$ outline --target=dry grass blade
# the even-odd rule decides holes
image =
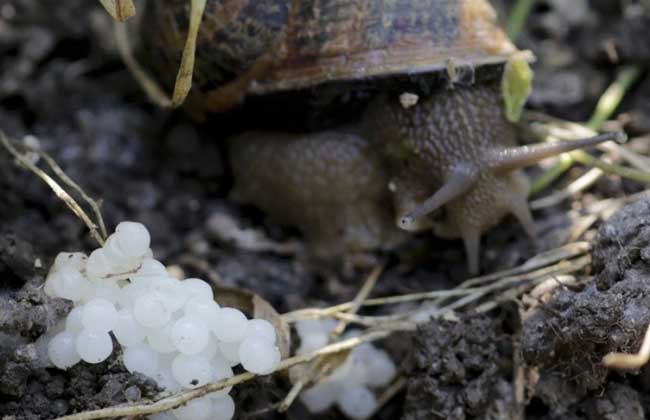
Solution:
[[[114,19],[120,22],[122,22],[131,17],[135,15],[136,11],[135,6],[132,0],[98,0],[106,10],[112,17]]]
[[[192,80],[194,69],[196,50],[196,42],[201,22],[205,8],[206,0],[191,0],[191,6],[189,28],[185,46],[183,50],[181,64],[177,76],[172,99],[172,105],[175,107],[182,105],[190,90],[192,85]]]
[[[135,58],[131,46],[127,29],[125,25],[114,24],[114,33],[116,45],[121,58],[124,64],[152,102],[162,108],[170,108],[172,105],[172,101],[162,87],[148,73]]]
[[[40,178],[68,207],[72,212],[84,222],[90,231],[91,236],[97,241],[100,246],[103,246],[105,239],[102,235],[97,225],[74,199],[74,198],[59,185],[59,183],[28,159],[15,148],[10,140],[6,136],[0,129],[0,144],[15,158],[17,162]]]
[[[42,150],[38,149],[39,150],[34,150],[48,165],[57,177],[58,176],[61,180],[61,181],[78,193],[87,204],[91,207],[100,230],[101,235],[104,239],[108,237],[108,233],[101,212],[99,203],[87,195],[83,189],[73,180],[67,175],[54,159]]]
[[[157,401],[148,403],[123,405],[69,415],[61,417],[54,420],[88,420],[132,416],[139,416],[158,413],[172,409],[199,397],[251,380],[259,375],[247,372],[218,382],[205,385],[196,389],[182,392],[161,399]],[[376,330],[326,346],[317,351],[283,360],[273,373],[284,370],[299,364],[309,362],[323,355],[334,354],[354,348],[364,343],[376,341],[385,338],[397,330]]]

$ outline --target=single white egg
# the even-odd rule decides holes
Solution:
[[[299,355],[313,352],[327,345],[329,337],[324,331],[312,331],[300,335],[300,346],[296,353]]]
[[[79,301],[87,294],[91,286],[90,282],[76,269],[68,266],[65,266],[58,270],[58,271],[53,284],[53,288],[57,295],[60,297],[74,301]]]
[[[184,405],[172,411],[178,420],[206,420],[211,416],[212,406],[212,402],[208,395],[190,401]]]
[[[337,402],[339,408],[347,417],[360,420],[366,419],[373,414],[377,407],[377,402],[373,393],[367,388],[360,386],[356,386],[352,387],[347,387],[340,392]]]
[[[366,361],[368,366],[367,375],[367,384],[373,387],[383,387],[389,384],[395,377],[397,372],[395,364],[388,354],[384,351],[377,349],[376,350],[373,357]]]
[[[277,346],[271,342],[263,338],[256,336],[252,336],[243,340],[239,348],[239,356],[242,366],[249,372],[260,374],[268,374],[275,370],[279,364],[281,357],[280,352]]]
[[[214,301],[214,296],[212,288],[208,283],[200,279],[196,278],[189,278],[182,281],[183,287],[187,294],[189,298],[196,296],[203,297]]]
[[[74,308],[73,308],[66,318],[65,327],[66,331],[69,331],[73,333],[78,333],[83,329],[82,316],[83,306],[79,306]]]
[[[78,271],[82,271],[84,268],[88,257],[84,253],[80,252],[61,252],[56,256],[53,264],[52,271],[56,271],[60,269],[65,266],[70,267]]]
[[[212,415],[211,420],[230,420],[233,418],[235,411],[235,405],[233,400],[231,396],[226,395],[220,396],[211,396],[212,406]]]
[[[157,352],[162,354],[166,354],[174,352],[177,350],[171,338],[171,331],[173,324],[169,323],[162,328],[154,329],[150,329],[147,333],[147,341],[152,348]]]
[[[215,325],[218,314],[219,306],[214,300],[201,296],[193,296],[184,303],[183,310],[186,315],[194,316],[204,321],[208,327]]]
[[[117,322],[117,311],[114,305],[110,301],[99,298],[91,300],[83,306],[82,317],[82,322],[85,329],[101,332],[107,332],[113,329]]]
[[[84,329],[78,334],[76,341],[76,349],[82,360],[92,364],[99,363],[107,359],[113,351],[113,345],[110,335],[106,332],[101,332],[94,330],[88,330]]]
[[[204,357],[197,355],[192,355],[178,354],[174,359],[171,366],[174,379],[184,388],[195,388],[203,385],[209,382],[212,376],[210,361]]]
[[[276,332],[274,327],[269,321],[262,319],[252,319],[247,321],[247,328],[246,335],[247,337],[254,336],[258,336],[266,339],[274,344],[277,342]]]
[[[178,420],[178,418],[169,411],[170,412],[165,412],[153,414],[148,415],[149,420]]]
[[[159,261],[152,258],[144,258],[141,264],[140,268],[136,272],[135,276],[158,276],[162,277],[169,276],[166,267]]]
[[[163,367],[165,368],[160,368],[152,378],[156,381],[157,385],[168,391],[177,392],[182,388],[180,384],[175,380],[172,373],[171,368]]]
[[[112,331],[119,343],[123,346],[127,347],[136,345],[140,343],[145,339],[146,329],[135,320],[132,313],[129,309],[124,308],[119,311],[118,310],[116,323]]]
[[[184,316],[175,322],[172,327],[171,334],[171,339],[177,350],[184,354],[190,355],[199,353],[204,350],[208,343],[209,337],[209,332],[208,328],[203,321],[195,317],[189,316]]]
[[[209,334],[208,342],[204,349],[199,354],[209,359],[212,359],[219,354],[218,341],[213,334]]]
[[[335,404],[339,395],[339,384],[332,381],[325,381],[314,385],[300,394],[300,400],[307,408],[312,413],[319,413],[328,409]]]
[[[122,251],[127,255],[131,257],[141,257],[146,253],[150,246],[151,238],[148,230],[143,224],[135,222],[125,221],[117,225],[115,233],[117,242]]]
[[[129,372],[138,372],[154,379],[159,370],[159,355],[146,344],[139,344],[137,345],[128,347],[124,350],[123,357],[123,361],[125,366]]]
[[[210,361],[212,378],[210,380],[214,382],[233,377],[234,373],[228,362],[223,358],[218,356]],[[232,386],[216,391],[215,395],[226,395],[232,390]]]
[[[229,364],[230,366],[234,366],[240,363],[239,356],[239,348],[240,342],[236,342],[228,343],[219,341],[219,347],[220,353]]]
[[[100,279],[106,277],[110,274],[111,270],[111,265],[107,257],[103,248],[98,248],[93,251],[88,258],[86,265],[86,273],[90,279]]]
[[[87,294],[82,298],[82,302],[86,303],[91,300],[97,298],[101,298],[107,300],[113,304],[117,304],[121,296],[121,289],[115,281],[111,280],[99,280],[91,282],[91,287]]]
[[[216,336],[220,341],[229,342],[235,342],[243,340],[246,334],[247,320],[245,315],[239,310],[232,308],[219,308],[216,319],[211,327]]]
[[[165,306],[156,293],[148,293],[135,298],[133,311],[135,319],[142,325],[148,328],[159,328],[168,323],[171,318],[171,313]]]
[[[103,249],[106,258],[110,265],[110,271],[113,273],[123,273],[134,269],[138,267],[140,263],[137,257],[134,257],[125,253],[120,247],[115,233],[108,237],[102,249]]]
[[[63,331],[53,337],[48,344],[48,355],[53,364],[58,368],[62,369],[66,369],[78,363],[81,359],[76,349],[76,335],[70,331]]]

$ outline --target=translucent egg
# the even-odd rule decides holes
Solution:
[[[235,342],[240,341],[244,338],[246,334],[247,320],[245,315],[239,310],[232,308],[220,308],[218,311],[217,316],[212,326],[212,330],[220,341],[229,342]]]
[[[172,363],[172,373],[175,380],[184,388],[195,388],[204,385],[210,381],[212,374],[209,360],[204,357],[196,355],[189,355],[179,354],[174,359]]]
[[[140,257],[144,255],[149,248],[151,238],[148,230],[143,224],[134,222],[125,221],[118,224],[115,233],[118,244],[122,251],[127,255],[131,257]]]
[[[239,356],[242,366],[249,372],[260,374],[267,374],[272,372],[279,365],[281,357],[279,350],[272,342],[260,337],[252,336],[243,340],[239,348]]]
[[[136,276],[158,276],[162,277],[169,276],[166,267],[159,261],[152,258],[145,258],[142,262],[140,268],[136,271]]]
[[[87,302],[93,299],[99,298],[104,299],[114,304],[117,304],[121,296],[121,290],[119,286],[114,281],[110,280],[100,280],[91,282],[91,287],[87,294],[83,297],[82,302]]]
[[[190,355],[199,353],[204,350],[208,343],[209,335],[209,331],[205,323],[196,317],[188,316],[184,316],[175,322],[172,327],[171,334],[171,339],[177,350],[184,354]]]
[[[300,355],[303,354],[310,353],[328,344],[328,335],[321,331],[316,331],[300,335],[300,346],[296,353]]]
[[[171,338],[171,330],[173,324],[169,323],[162,328],[156,329],[150,329],[147,335],[147,340],[149,344],[156,352],[164,354],[175,352],[177,350]]]
[[[275,344],[277,340],[276,335],[275,329],[271,323],[263,319],[252,319],[247,321],[247,328],[246,335],[247,337],[254,336],[258,336],[263,338]]]
[[[57,296],[74,301],[79,301],[87,294],[91,286],[89,281],[76,269],[68,266],[60,268],[53,279],[53,289]]]
[[[227,395],[222,396],[216,396],[218,397],[211,396],[212,406],[212,415],[211,420],[231,420],[234,415],[235,411],[235,405],[233,399]]]
[[[375,356],[366,361],[368,367],[367,374],[367,384],[374,387],[383,387],[389,384],[395,377],[397,372],[394,362],[386,352],[378,349],[374,353]]]
[[[48,355],[53,364],[58,368],[62,369],[66,369],[78,363],[81,359],[76,349],[76,335],[70,331],[63,331],[52,338],[48,345]]]
[[[326,382],[319,383],[304,391],[300,395],[300,399],[311,413],[317,413],[325,411],[335,404],[339,394],[339,386],[337,383],[330,381],[324,381]]]
[[[151,420],[177,420],[177,417],[172,414],[171,412],[163,412],[161,413],[151,414],[147,417]]]
[[[128,347],[124,350],[123,357],[123,361],[125,366],[129,372],[139,372],[145,375],[153,378],[159,372],[159,355],[146,344],[139,344],[134,346]]]
[[[160,298],[154,293],[140,295],[134,302],[134,307],[133,311],[136,321],[148,328],[159,328],[166,324],[171,318],[171,313],[165,306]]]
[[[182,282],[184,290],[185,290],[189,298],[196,296],[203,297],[214,301],[213,291],[210,285],[206,282],[200,279],[196,278],[188,278]]]
[[[80,332],[83,328],[82,320],[82,316],[83,306],[79,306],[72,309],[66,318],[65,327],[66,330],[71,332],[76,333]]]
[[[78,334],[76,341],[76,349],[82,360],[83,360],[89,363],[99,363],[107,359],[110,355],[113,349],[112,341],[110,335],[106,332],[100,332],[93,330],[88,330],[84,329]]]
[[[374,412],[377,407],[377,402],[373,393],[368,389],[364,387],[346,387],[339,395],[337,403],[341,411],[348,417],[355,419],[366,419]]]
[[[158,295],[167,309],[171,312],[179,311],[187,301],[187,294],[184,293],[181,282],[174,278],[169,276],[163,276],[165,277],[156,276],[150,285],[150,289],[158,293]]]
[[[210,361],[211,369],[212,381],[218,381],[230,378],[234,376],[234,373],[228,362],[219,355]],[[233,387],[231,386],[216,392],[215,395],[227,395]]]
[[[53,264],[52,270],[56,271],[60,269],[65,266],[72,268],[78,271],[82,271],[84,268],[88,257],[84,253],[78,252],[62,252],[57,255]]]
[[[47,296],[54,297],[59,297],[54,289],[54,285],[53,285],[56,280],[55,280],[58,276],[56,272],[52,271],[53,272],[49,273],[44,284],[44,292]]]
[[[156,381],[157,385],[168,391],[175,392],[181,390],[181,385],[174,379],[171,368],[165,368],[159,369],[156,373],[152,378]]]
[[[234,366],[240,363],[239,356],[239,348],[240,342],[228,343],[219,341],[219,347],[220,353],[228,363],[229,362],[230,366]]]
[[[199,296],[192,297],[184,304],[183,309],[186,315],[194,316],[204,321],[209,326],[215,325],[218,314],[219,306],[215,301],[205,297]]]
[[[132,312],[128,309],[121,309],[117,314],[117,321],[112,331],[118,341],[124,347],[133,346],[142,342],[145,337],[146,330],[134,319]]]
[[[207,395],[190,401],[185,405],[173,410],[174,415],[176,416],[178,420],[205,420],[210,417],[212,409],[212,401]]]
[[[134,282],[127,284],[121,288],[120,293],[117,304],[122,308],[133,308],[135,301],[139,297],[148,294],[149,291],[147,286],[143,284]]]
[[[132,267],[136,259],[126,254],[119,246],[116,235],[112,234],[107,239],[102,249],[103,249],[104,254],[111,267],[111,271],[115,273],[120,272],[128,271],[129,268],[136,268]]]
[[[214,335],[209,333],[209,337],[208,342],[204,349],[199,354],[209,359],[213,359],[219,352],[218,346],[218,342]]]
[[[89,278],[94,279],[98,279],[106,277],[110,274],[111,266],[103,248],[98,248],[92,252],[88,258],[86,265],[86,272]]]
[[[82,322],[85,329],[101,332],[107,332],[113,329],[117,322],[117,311],[114,305],[110,301],[99,298],[90,301],[83,306],[82,317]]]
[[[310,334],[316,333],[321,334],[325,332],[324,330],[323,323],[319,320],[300,320],[294,324],[297,331],[300,337]]]

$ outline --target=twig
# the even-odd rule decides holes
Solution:
[[[135,405],[123,405],[69,415],[61,417],[54,420],[89,420],[151,414],[162,412],[175,408],[192,400],[203,396],[250,380],[261,375],[246,372],[224,380],[202,386],[193,390],[183,391],[155,402]],[[287,369],[298,364],[309,362],[323,355],[333,354],[354,348],[364,343],[376,341],[385,338],[397,330],[376,330],[326,346],[314,352],[289,358],[282,361],[278,367],[270,374]]]
[[[609,368],[622,369],[638,369],[650,361],[650,324],[646,330],[641,347],[638,352],[639,353],[633,354],[612,352],[605,355],[602,361],[605,366]]]
[[[49,186],[52,191],[65,203],[72,212],[84,222],[90,231],[91,236],[97,241],[100,246],[103,246],[105,238],[100,233],[96,224],[91,219],[83,209],[55,180],[16,150],[9,139],[6,136],[0,129],[0,142],[5,149],[23,166],[36,175]]]

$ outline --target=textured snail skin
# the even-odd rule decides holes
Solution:
[[[390,248],[406,238],[406,233],[395,226],[391,194],[388,189],[388,175],[377,149],[368,141],[350,131],[326,131],[317,133],[299,135],[295,134],[266,132],[250,132],[229,140],[229,155],[235,181],[233,197],[238,201],[254,204],[266,212],[277,222],[298,227],[305,235],[312,252],[318,257],[330,257],[376,248]]]
[[[383,96],[370,105],[359,130],[363,137],[350,131],[331,131],[300,135],[279,133],[251,132],[230,140],[230,158],[235,180],[235,196],[238,200],[254,204],[265,211],[277,222],[298,227],[305,235],[314,253],[320,256],[342,255],[348,252],[378,248],[389,248],[404,239],[404,230],[420,230],[432,228],[436,234],[448,238],[462,237],[466,245],[470,271],[477,272],[480,235],[512,212],[531,235],[534,229],[527,203],[528,181],[520,170],[497,174],[489,168],[491,156],[499,156],[498,152],[515,145],[513,129],[503,116],[498,89],[490,85],[476,85],[469,88],[444,89],[406,109],[397,99]],[[405,226],[402,218],[442,187],[453,168],[462,165],[476,171],[476,181],[467,191],[444,205],[446,215],[440,222],[426,215]]]
[[[381,99],[371,106],[366,117],[367,133],[379,147],[387,163],[394,190],[393,198],[396,211],[396,223],[404,225],[403,218],[448,183],[456,168],[470,173],[473,181],[465,191],[456,191],[459,196],[444,203],[444,215],[434,221],[427,217],[422,217],[403,227],[412,230],[421,230],[430,226],[436,235],[446,238],[462,238],[465,244],[470,272],[476,273],[478,269],[480,235],[511,213],[516,217],[529,235],[534,236],[534,226],[527,202],[528,180],[521,170],[495,171],[503,155],[515,146],[515,130],[505,119],[497,85],[478,84],[473,86],[446,89],[423,100],[411,108],[404,108],[397,100]]]

